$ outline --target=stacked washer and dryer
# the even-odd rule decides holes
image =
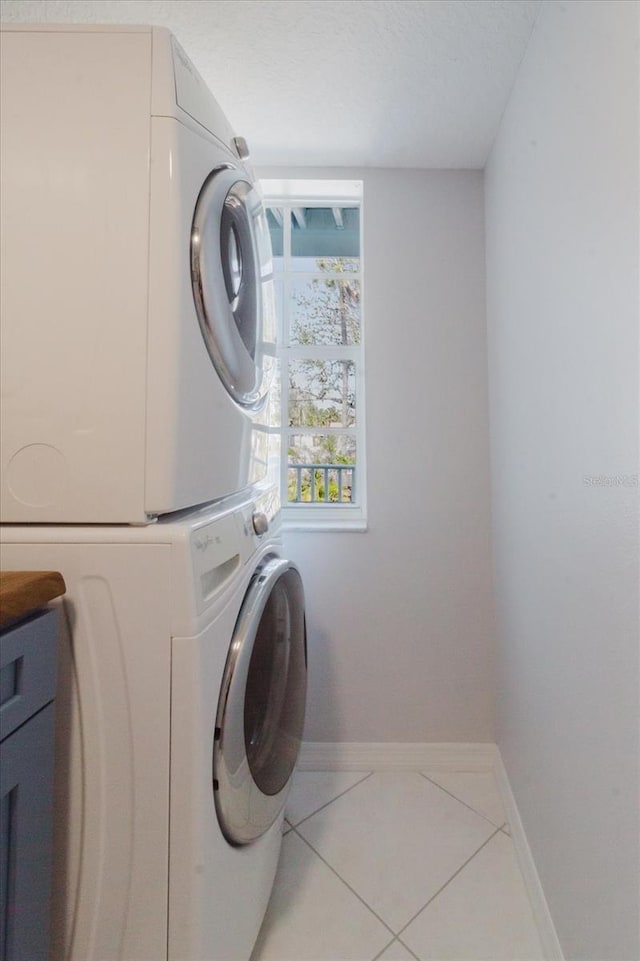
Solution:
[[[284,555],[278,532],[279,498],[270,461],[269,387],[275,364],[275,309],[269,235],[244,141],[236,137],[205,84],[171,34],[159,28],[15,25],[2,28],[2,375],[1,497],[3,569],[59,569],[66,581],[57,703],[53,937],[55,961],[248,961],[268,901],[279,854],[283,810],[302,736],[306,683],[304,596],[299,572]]]

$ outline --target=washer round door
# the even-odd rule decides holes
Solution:
[[[217,714],[213,754],[213,783],[216,812],[224,836],[231,844],[246,844],[260,837],[275,821],[284,805],[302,740],[306,693],[307,664],[304,595],[300,574],[292,562],[271,556],[254,574],[237,620],[223,678]]]
[[[205,344],[219,376],[228,392],[237,403],[246,408],[259,408],[266,398],[274,371],[276,319],[271,244],[261,197],[256,185],[241,171],[226,163],[210,173],[202,187],[196,203],[191,232],[191,276],[195,307]]]

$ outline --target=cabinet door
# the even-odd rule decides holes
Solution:
[[[2,633],[0,641],[0,739],[4,739],[55,697],[58,613],[55,609],[47,609],[31,616],[16,626]]]
[[[1,743],[0,749],[0,958],[4,961],[45,961],[48,957],[50,900],[52,800],[53,786],[53,761],[54,705],[50,704]]]

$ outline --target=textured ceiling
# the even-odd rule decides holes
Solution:
[[[464,168],[483,168],[527,44],[540,0],[2,0],[0,8],[3,21],[151,23],[170,27],[204,77],[237,132],[248,139],[255,164],[279,164]]]

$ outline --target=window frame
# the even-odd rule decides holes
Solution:
[[[279,426],[272,429],[280,438],[280,483],[284,526],[289,529],[323,531],[363,531],[367,529],[366,496],[365,367],[364,329],[365,295],[364,291],[363,208],[363,181],[345,180],[283,180],[263,179],[261,183],[265,209],[276,207],[282,210],[283,243],[282,308],[278,313],[277,359],[280,373]],[[359,269],[348,274],[360,282],[360,336],[358,345],[301,345],[289,343],[291,324],[291,281],[336,276],[320,271],[291,271],[291,212],[296,208],[358,207],[359,211],[360,241]],[[353,504],[332,505],[325,502],[311,503],[287,502],[289,439],[294,435],[318,435],[323,433],[336,436],[345,435],[354,436],[356,445],[355,500]],[[288,363],[305,359],[353,361],[355,374],[355,399],[356,422],[353,427],[307,428],[290,426],[288,413],[289,389]]]

